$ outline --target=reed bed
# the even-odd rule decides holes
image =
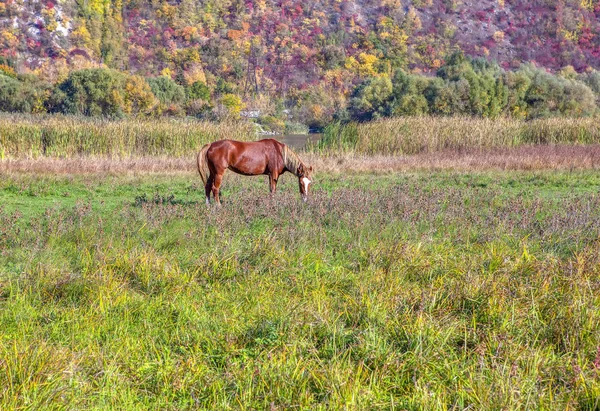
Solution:
[[[600,142],[600,126],[595,118],[557,118],[527,121],[503,118],[493,120],[467,117],[410,117],[389,119],[360,124],[352,123],[344,125],[337,123],[331,125],[327,128],[321,141],[313,147],[314,151],[326,154],[353,153],[371,155],[381,154],[390,155],[408,155],[433,152],[451,149],[456,150],[478,148],[507,148],[528,145],[569,144],[592,144]]]
[[[32,116],[12,114],[1,114],[0,119],[0,159],[16,158],[58,157],[63,158],[79,156],[98,156],[123,158],[135,156],[156,156],[160,155],[183,156],[197,151],[202,145],[215,140],[229,138],[240,140],[247,140],[255,138],[254,130],[251,124],[232,121],[218,123],[185,119],[137,119],[115,120],[56,115],[52,116]]]

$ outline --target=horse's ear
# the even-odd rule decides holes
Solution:
[[[297,175],[301,177],[304,175],[304,168],[303,164],[300,164],[297,169]]]
[[[313,167],[311,166],[309,166],[309,172],[313,173],[311,172],[313,172]]]

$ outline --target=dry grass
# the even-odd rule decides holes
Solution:
[[[456,150],[478,148],[508,148],[526,145],[557,144],[600,144],[600,127],[598,121],[592,118],[557,118],[538,120],[528,122],[507,118],[500,118],[495,120],[466,117],[410,117],[388,119],[360,124],[351,123],[343,126],[334,123],[326,130],[323,140],[314,148],[321,153],[334,155],[341,152],[371,155],[399,155],[416,154],[448,150]]]
[[[300,156],[320,172],[385,172],[419,170],[453,170],[472,171],[495,170],[551,170],[596,169],[600,168],[600,145],[579,146],[567,145],[540,145],[512,148],[450,150],[406,156],[388,156],[376,155],[370,156],[349,154],[333,156],[323,156],[312,153],[304,153]],[[21,159],[0,161],[0,173],[67,174],[136,174],[152,173],[187,174],[196,172],[194,156],[180,157],[149,157],[110,158],[100,157],[53,158]]]
[[[172,156],[182,156],[199,149],[202,145],[212,141],[228,138],[239,140],[255,139],[254,127],[249,123],[233,122],[222,122],[218,123],[203,121],[179,119],[135,119],[113,120],[56,115],[50,116],[31,116],[16,114],[0,114],[0,159],[10,158],[14,159],[48,157],[100,156],[114,158],[167,155]]]

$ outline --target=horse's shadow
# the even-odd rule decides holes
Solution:
[[[168,205],[172,206],[176,205],[181,206],[195,206],[201,203],[197,200],[188,200],[175,198],[175,194],[162,195],[156,192],[150,199],[145,193],[134,198],[133,206],[137,207],[141,207],[145,205]]]

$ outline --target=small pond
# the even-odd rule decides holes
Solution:
[[[314,133],[309,134],[294,134],[276,135],[270,136],[264,135],[259,138],[273,138],[287,145],[296,150],[302,150],[306,148],[309,143],[316,144],[321,137],[322,134]]]

